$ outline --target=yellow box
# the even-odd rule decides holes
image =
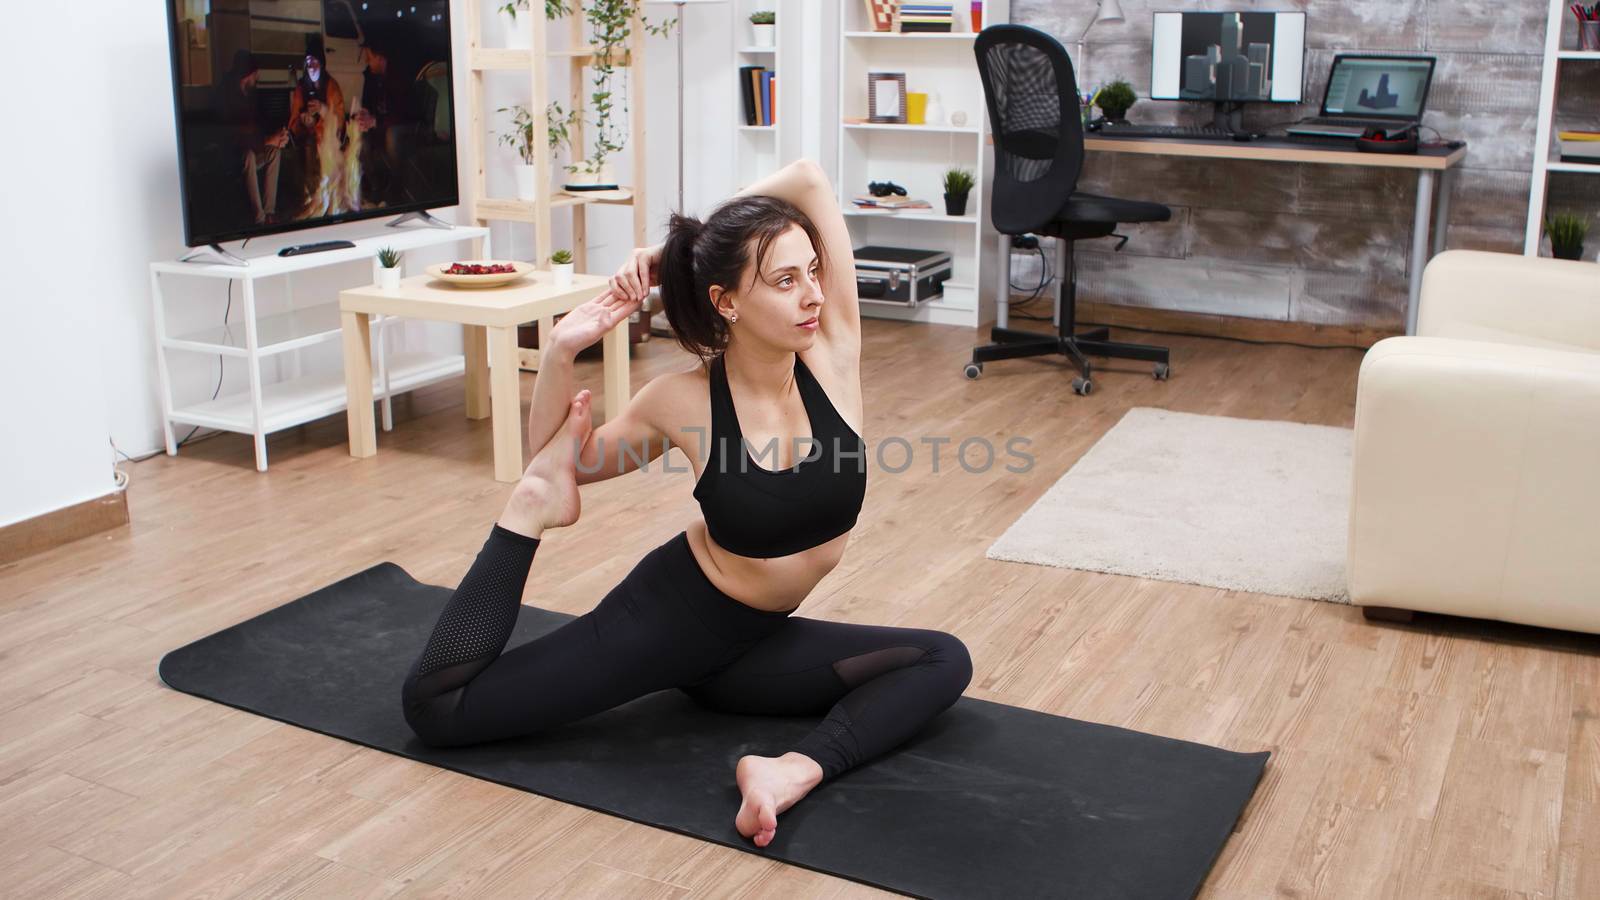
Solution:
[[[925,116],[928,94],[924,92],[908,92],[906,96],[907,114],[907,124],[925,124]]]

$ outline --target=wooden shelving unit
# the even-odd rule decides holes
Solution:
[[[1547,27],[1524,247],[1525,256],[1540,255],[1550,187],[1548,173],[1583,173],[1600,177],[1600,165],[1559,161],[1556,140],[1555,110],[1560,84],[1560,74],[1563,64],[1600,65],[1600,52],[1570,49],[1578,46],[1576,20],[1570,11],[1568,0],[1550,0]],[[1597,123],[1589,123],[1586,127],[1593,129]]]
[[[465,4],[470,74],[470,116],[474,158],[473,191],[468,205],[475,223],[486,227],[491,220],[532,223],[535,237],[533,265],[548,270],[552,250],[552,211],[560,208],[572,210],[572,252],[575,272],[587,272],[587,208],[589,204],[630,205],[633,209],[633,247],[646,244],[646,146],[643,77],[645,30],[638,14],[633,18],[625,48],[614,66],[631,68],[628,79],[628,143],[632,160],[631,185],[623,185],[628,197],[600,199],[556,189],[556,168],[545,136],[548,128],[549,76],[551,62],[565,62],[569,69],[568,109],[588,109],[589,80],[583,71],[594,62],[599,48],[590,45],[582,4],[572,4],[574,12],[564,17],[568,33],[568,49],[549,49],[550,26],[539,3],[517,16],[517,27],[531,28],[530,49],[483,47],[483,21],[478,2]],[[486,115],[484,96],[485,72],[524,72],[528,79],[528,108],[533,120],[536,192],[533,200],[491,197],[487,191],[486,138],[493,124]],[[582,123],[570,127],[571,144],[581,154],[587,146]],[[538,351],[525,348],[519,350],[522,369],[537,369]],[[540,322],[541,333],[547,333],[551,323]],[[622,115],[621,104],[615,104],[612,115]]]

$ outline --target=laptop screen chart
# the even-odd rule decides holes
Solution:
[[[1427,60],[1346,59],[1339,61],[1330,75],[1325,113],[1337,115],[1419,117],[1424,102],[1431,66]]]

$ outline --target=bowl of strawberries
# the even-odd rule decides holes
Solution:
[[[492,260],[468,260],[444,264],[436,264],[426,267],[426,273],[435,278],[460,287],[487,287],[506,284],[522,278],[536,269],[531,263],[516,261]]]

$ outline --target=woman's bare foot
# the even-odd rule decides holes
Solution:
[[[736,828],[742,836],[753,839],[756,846],[765,847],[774,839],[778,816],[809,793],[822,780],[823,771],[820,765],[806,755],[792,751],[780,757],[742,756],[736,767],[736,781],[743,797],[742,805],[736,817]]]
[[[575,461],[577,452],[587,439],[592,428],[590,412],[591,394],[586,388],[569,405],[568,416],[563,426],[534,457],[516,486],[498,522],[502,527],[522,535],[538,538],[545,529],[570,525],[577,521],[580,511],[579,491],[575,476]]]

